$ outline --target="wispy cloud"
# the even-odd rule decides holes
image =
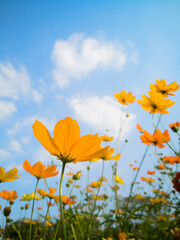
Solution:
[[[17,110],[16,106],[13,102],[5,101],[0,101],[0,120],[4,120],[10,116],[14,113],[18,111]]]
[[[18,140],[13,140],[10,142],[10,146],[12,150],[18,153],[22,153],[22,150],[20,142],[16,141]]]
[[[85,75],[99,68],[105,70],[111,67],[118,71],[122,70],[123,67],[127,61],[125,52],[121,46],[112,42],[103,41],[93,38],[86,38],[81,34],[74,34],[69,37],[67,41],[65,41],[60,39],[56,41],[52,53],[52,58],[54,66],[53,76],[57,84],[62,88],[67,87],[69,84],[71,78],[76,79],[81,79]]]
[[[121,114],[120,108],[120,104],[115,101],[116,100],[109,96],[97,97],[99,96],[94,96],[90,97],[77,97],[73,98],[69,101],[71,106],[74,111],[76,118],[83,122],[88,124],[92,127],[97,131],[103,134],[105,133],[106,129],[108,129],[110,134],[111,134],[115,137],[117,137],[120,125],[120,118],[122,118],[122,123],[125,122],[122,132],[122,137],[127,137],[127,134],[131,131],[133,127],[133,123],[135,118],[135,114],[130,114],[130,117],[126,118],[126,113],[123,111]]]
[[[19,99],[21,95],[26,95],[29,93],[30,89],[30,78],[25,67],[21,65],[19,68],[20,69],[15,69],[15,68],[10,62],[4,63],[0,62],[0,97],[7,97],[14,100],[18,100]]]
[[[11,154],[6,150],[4,149],[0,149],[0,155],[2,160],[4,160],[10,158]]]

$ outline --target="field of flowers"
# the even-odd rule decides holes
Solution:
[[[156,79],[156,84],[151,84],[147,95],[142,95],[142,99],[137,101],[140,107],[144,108],[147,118],[152,118],[153,132],[149,132],[137,124],[137,131],[139,131],[141,142],[147,146],[138,164],[134,163],[129,165],[130,171],[135,171],[134,179],[129,188],[129,197],[120,196],[119,190],[125,181],[118,175],[118,166],[121,156],[120,139],[125,120],[120,119],[120,123],[116,149],[111,147],[112,136],[101,136],[89,134],[84,136],[80,136],[80,128],[76,120],[69,117],[59,121],[54,128],[52,137],[46,127],[37,119],[32,126],[35,137],[54,158],[54,164],[46,166],[40,161],[33,165],[26,159],[23,164],[24,171],[32,175],[32,182],[34,186],[34,192],[25,194],[19,197],[17,192],[3,189],[3,182],[20,181],[21,177],[15,167],[9,171],[0,167],[0,235],[0,239],[41,240],[143,240],[176,240],[180,239],[180,173],[179,169],[180,161],[180,134],[179,130],[180,122],[169,123],[169,129],[164,129],[162,120],[168,113],[168,108],[176,106],[173,97],[180,86],[175,82],[168,84],[164,79],[160,80]],[[140,170],[149,151],[159,164],[148,170],[146,176],[141,176],[141,182],[137,182]],[[66,167],[72,162],[88,162],[87,172],[67,172],[68,182],[63,181]],[[124,90],[114,95],[123,110],[124,105],[134,104],[136,97],[131,93]],[[89,177],[91,170],[91,163],[96,164],[100,159],[104,161],[99,165],[101,177],[90,182]],[[22,200],[21,209],[16,209],[19,219],[14,221],[11,216],[11,210],[18,199]],[[61,172],[57,189],[49,185],[48,180]],[[104,174],[104,165],[106,161],[110,166],[111,171],[108,180]],[[43,199],[46,209],[35,206],[39,199]],[[87,186],[82,189],[81,184],[83,174],[87,179]],[[38,219],[33,217],[35,210],[40,210]],[[44,190],[37,187],[40,181],[44,182]],[[163,153],[165,147],[172,153],[167,156]],[[56,216],[51,214],[51,207],[56,208]],[[144,181],[148,186],[149,191],[144,190]],[[68,196],[62,194],[67,187]],[[74,189],[78,189],[79,194],[74,194]],[[26,213],[30,209],[31,215]],[[130,117],[127,113],[126,118]]]

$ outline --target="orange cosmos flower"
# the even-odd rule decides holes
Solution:
[[[163,134],[160,130],[157,129],[154,133],[153,135],[152,135],[145,130],[144,132],[143,130],[143,134],[145,134],[140,136],[140,137],[143,143],[147,145],[151,145],[151,144],[160,148],[162,148],[166,146],[162,143],[164,143],[168,142],[170,140],[170,136],[168,130],[165,130]]]
[[[90,193],[94,191],[86,187],[85,190]]]
[[[114,156],[110,156],[115,152],[114,148],[109,148],[111,149],[106,149],[106,151],[104,151],[102,155],[98,158],[93,159],[93,160],[91,161],[96,162],[100,159],[105,160],[103,161],[112,160],[118,161],[120,158],[121,154],[118,154]]]
[[[108,178],[107,180],[103,175],[99,180],[99,181],[103,181],[108,182]]]
[[[135,96],[132,95],[132,92],[127,93],[125,92],[127,91],[123,90],[119,93],[115,93],[114,96],[119,102],[120,103],[124,105],[128,105],[129,103],[133,103],[135,100]]]
[[[2,167],[0,167],[0,183],[3,182],[13,181],[21,176],[22,175],[18,175],[17,177],[18,172],[17,168],[14,168],[6,173],[5,174],[5,169]]]
[[[110,137],[105,134],[105,135],[100,137],[101,141],[108,142],[112,141],[113,139],[113,137]]]
[[[141,180],[144,181],[149,182],[147,183],[154,182],[155,182],[155,179],[145,177],[141,177]]]
[[[175,122],[177,123],[173,123],[168,126],[175,132],[178,132],[179,131],[180,123],[180,122]]]
[[[176,95],[173,93],[171,93],[177,91],[179,89],[179,85],[175,82],[172,83],[167,85],[166,81],[163,79],[159,80],[158,78],[156,81],[156,84],[150,84],[150,89],[157,92],[157,93],[161,93],[165,99],[166,97],[167,99],[168,95]]]
[[[49,207],[54,206],[56,205],[50,202],[47,202],[47,204]]]
[[[169,113],[166,109],[174,105],[176,103],[174,102],[173,102],[169,99],[164,99],[162,94],[158,93],[154,91],[150,91],[152,92],[148,92],[149,96],[148,98],[146,95],[142,95],[143,100],[137,100],[137,101],[145,111],[149,111],[154,114],[157,113],[165,114]]]
[[[93,135],[90,134],[80,137],[80,129],[78,124],[76,120],[75,120],[70,117],[66,117],[64,120],[60,120],[56,125],[54,129],[54,134],[53,139],[50,135],[47,129],[41,122],[37,121],[33,124],[34,135],[41,143],[50,154],[57,156],[58,160],[60,160],[65,163],[72,162],[77,163],[75,162],[89,161],[93,159],[93,158],[97,158],[101,156],[110,146],[100,149],[101,141],[97,134]]]
[[[73,177],[74,173],[73,172],[69,172],[65,174],[68,175],[72,175]]]
[[[156,171],[149,171],[148,169],[147,174],[154,175]]]
[[[158,171],[159,170],[161,170],[165,169],[165,166],[164,166],[160,164],[160,165],[157,166]]]
[[[134,167],[133,170],[138,170],[139,168],[138,167]]]
[[[37,207],[37,210],[42,210],[42,207]]]
[[[178,156],[167,156],[169,157],[166,156],[162,158],[163,161],[168,164],[174,165],[174,163],[180,163],[180,157]]]
[[[6,190],[8,191],[4,190],[1,192],[0,193],[0,197],[7,200],[14,200],[18,198],[17,193],[16,191],[10,191]]]
[[[137,124],[136,126],[138,130],[142,133],[143,131],[142,126],[141,128],[140,124]]]
[[[63,205],[71,205],[76,203],[76,201],[71,199],[71,198],[64,195],[62,195],[62,201]],[[59,200],[59,196],[54,196],[54,198],[56,202],[61,202]]]
[[[23,164],[23,168],[32,175],[36,177],[38,179],[52,177],[57,175],[58,173],[58,171],[56,171],[56,166],[54,165],[51,166],[46,168],[47,167],[40,162],[40,161],[36,163],[32,166],[30,164],[28,160],[25,160]]]
[[[38,192],[40,196],[44,197],[48,197],[50,199],[54,198],[54,195],[57,189],[55,188],[49,188],[49,193],[48,193],[45,191],[41,189],[38,189],[37,192]]]
[[[89,187],[94,188],[98,188],[103,185],[101,181],[93,181],[90,185],[89,183]]]
[[[119,233],[118,238],[120,240],[126,240],[126,236],[127,237],[125,233]]]

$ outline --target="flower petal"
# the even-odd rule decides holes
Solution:
[[[54,135],[53,139],[61,153],[64,157],[70,153],[70,150],[72,146],[77,140],[80,136],[80,129],[78,124],[76,120],[75,120],[70,117],[66,117],[64,120],[60,120],[56,125],[54,129]]]
[[[59,156],[59,151],[56,145],[50,135],[46,127],[40,122],[36,120],[32,127],[34,132],[34,135],[41,143],[50,154],[57,156]]]

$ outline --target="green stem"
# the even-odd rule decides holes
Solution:
[[[58,222],[55,235],[54,238],[54,240],[56,240],[56,238],[59,228],[61,220],[62,217],[63,228],[64,240],[67,240],[66,229],[65,223],[64,220],[63,206],[62,201],[62,187],[63,177],[65,168],[65,164],[67,164],[63,162],[62,170],[61,175],[59,188],[59,192],[60,206],[61,215]]]
[[[95,210],[96,204],[100,189],[101,185],[98,187],[97,195],[96,193],[96,198],[94,202],[93,208],[91,212],[90,218],[87,225],[87,230],[86,231],[84,240],[89,239],[88,234],[89,230],[91,227],[93,215]],[[102,170],[101,179],[102,179],[104,171],[104,161],[103,159]]]
[[[73,234],[75,240],[77,240],[74,228],[72,223],[71,222],[71,227]]]
[[[47,208],[46,214],[44,219],[43,226],[41,234],[42,235],[44,231],[46,219],[48,215],[49,211],[49,209],[51,202],[52,198],[51,200],[51,197]]]
[[[33,201],[31,215],[30,225],[29,234],[29,240],[31,240],[31,236],[32,226],[32,220],[34,208],[35,198],[36,193],[37,189],[37,187],[39,179],[37,177],[37,180],[35,188]]]
[[[133,182],[130,189],[130,193],[128,198],[125,212],[124,216],[123,225],[124,226],[125,221],[127,217],[127,212],[129,204],[132,194],[133,189],[137,178],[142,165],[145,159],[147,153],[150,146],[148,145],[141,160],[139,167],[137,171]],[[161,116],[163,115],[160,115],[157,123],[155,127],[155,129],[157,128],[161,120]],[[152,118],[154,119],[154,113]]]
[[[20,240],[22,240],[22,238],[19,230],[17,230],[17,229],[13,223],[11,223],[12,227],[15,232],[17,232],[18,235]]]

